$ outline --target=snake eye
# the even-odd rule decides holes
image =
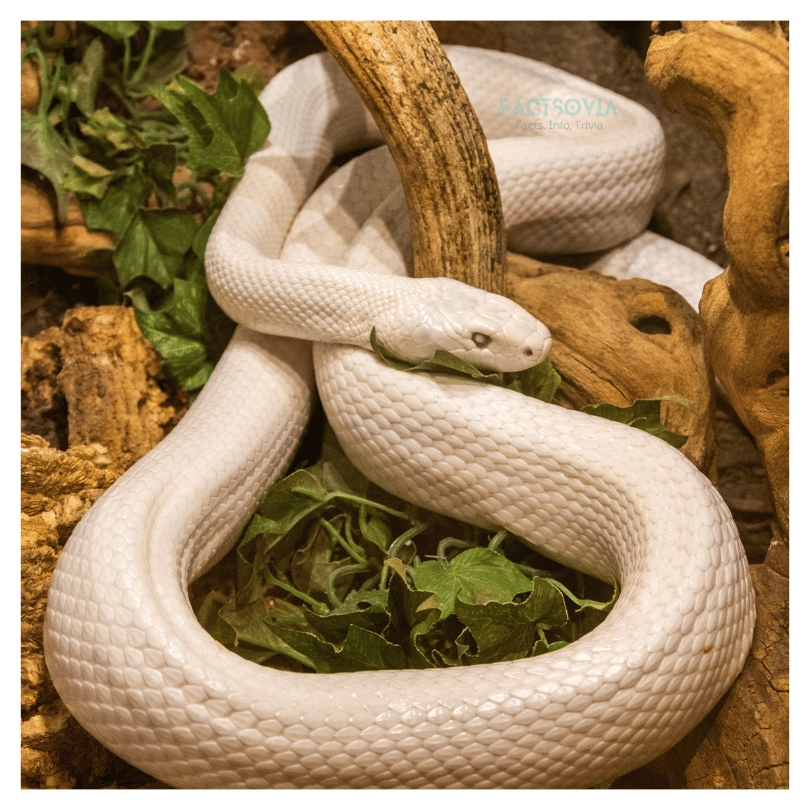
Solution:
[[[492,341],[492,337],[483,333],[479,332],[474,332],[471,336],[472,340],[478,348],[483,348],[489,345]]]

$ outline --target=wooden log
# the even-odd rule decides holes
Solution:
[[[94,277],[110,273],[112,269],[111,259],[103,263],[87,257],[94,250],[114,248],[117,240],[114,234],[106,231],[90,230],[86,228],[80,205],[75,195],[70,195],[65,222],[59,223],[55,210],[55,205],[46,187],[24,176],[21,180],[21,258],[23,263],[41,264],[59,267],[74,275]]]

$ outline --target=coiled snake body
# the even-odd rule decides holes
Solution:
[[[755,609],[746,561],[729,512],[712,486],[680,453],[638,430],[543,404],[507,390],[396,372],[356,345],[366,347],[371,325],[396,348],[418,357],[451,326],[450,348],[502,367],[531,365],[547,352],[547,332],[519,308],[444,280],[416,281],[378,274],[376,265],[403,264],[396,238],[358,224],[373,212],[394,169],[379,151],[341,170],[303,209],[279,258],[290,223],[335,150],[375,139],[375,128],[332,58],[321,55],[298,62],[275,77],[262,96],[272,122],[271,144],[252,157],[209,242],[207,261],[211,291],[241,325],[209,382],[177,429],[108,490],[74,532],[58,563],[50,593],[45,634],[47,663],[59,694],[79,722],[114,752],[155,777],[178,787],[584,787],[637,767],[670,747],[703,717],[739,674],[751,642]],[[188,603],[186,585],[225,553],[267,485],[284,471],[308,417],[312,378],[308,345],[298,338],[330,342],[316,345],[317,382],[329,419],[351,459],[373,480],[413,501],[486,527],[505,526],[560,561],[623,586],[619,602],[603,624],[579,641],[551,654],[515,662],[442,670],[314,675],[261,668],[227,652],[198,626]],[[594,250],[630,238],[644,228],[658,181],[662,142],[657,122],[638,106],[612,95],[619,115],[605,121],[603,134],[521,137],[492,145],[511,237],[530,250]],[[447,49],[490,138],[515,133],[514,120],[500,114],[499,98],[600,96],[606,91],[526,59],[469,48]],[[539,169],[509,163],[535,155],[552,163]],[[574,176],[581,168],[591,191],[579,194]],[[558,215],[564,201],[573,205],[570,221]]]

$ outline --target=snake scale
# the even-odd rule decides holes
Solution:
[[[531,366],[549,351],[546,329],[515,305],[446,280],[397,277],[407,260],[407,227],[385,189],[396,173],[380,149],[346,166],[309,197],[334,152],[380,141],[375,125],[332,58],[322,54],[299,61],[275,76],[260,98],[273,124],[270,142],[251,158],[211,237],[206,259],[210,288],[223,308],[241,324],[206,387],[176,429],[103,495],[70,537],[53,577],[44,632],[48,667],[61,698],[82,725],[112,751],[154,777],[176,787],[586,787],[639,766],[671,747],[712,708],[741,670],[753,637],[754,601],[746,560],[728,509],[711,484],[679,452],[641,431],[532,400],[505,389],[394,371],[367,351],[370,325],[394,348],[418,357],[436,344],[499,368]],[[187,585],[226,553],[268,484],[284,473],[308,418],[313,392],[310,340],[316,342],[314,375],[327,415],[350,459],[374,481],[409,500],[484,527],[505,526],[551,557],[623,587],[610,616],[591,634],[555,653],[518,661],[453,669],[320,675],[284,672],[256,666],[228,652],[199,628],[188,602]],[[484,125],[498,173],[510,243],[527,251],[595,250],[632,238],[644,229],[660,180],[663,138],[655,117],[634,103],[539,63],[507,54],[458,47],[446,49]],[[517,132],[516,116],[501,115],[499,98],[612,98],[618,114],[604,117],[601,131]]]

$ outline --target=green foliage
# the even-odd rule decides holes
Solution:
[[[220,75],[217,91],[210,96],[182,75],[177,78],[175,86],[168,88],[154,88],[154,94],[189,131],[188,167],[199,176],[215,176],[219,171],[236,179],[242,176],[247,158],[263,144],[269,133],[269,123],[265,112],[251,87],[245,82],[239,82],[223,71]]]
[[[134,303],[139,327],[163,356],[165,369],[179,386],[190,391],[203,386],[235,327],[216,305],[207,290],[203,261],[208,236],[235,182],[243,175],[246,158],[265,142],[271,126],[250,81],[240,80],[222,71],[216,91],[209,95],[179,73],[186,65],[187,25],[182,22],[95,21],[77,24],[75,37],[67,43],[51,40],[53,23],[43,22],[24,34],[23,60],[35,60],[41,72],[43,89],[36,114],[22,114],[22,163],[47,178],[55,188],[60,218],[64,219],[69,191],[77,193],[88,228],[110,231],[119,238],[114,250],[95,259],[112,261],[122,293]],[[192,176],[177,186],[174,179],[178,167],[188,167]]]
[[[676,448],[680,448],[689,438],[671,431],[662,425],[660,418],[660,411],[661,403],[665,401],[672,401],[689,408],[689,401],[682,397],[673,395],[647,400],[638,400],[630,406],[624,408],[609,404],[602,404],[583,407],[583,412],[602,417],[610,420],[624,423],[645,431],[665,441]]]
[[[602,596],[587,600],[582,594],[584,577],[556,566],[504,531],[492,536],[397,500],[371,485],[339,451],[333,438],[326,439],[323,459],[312,467],[294,472],[272,487],[238,545],[235,596],[229,599],[219,593],[208,594],[197,616],[216,640],[252,661],[298,666],[320,672],[345,672],[366,669],[436,668],[515,659],[559,648],[594,626],[593,616],[603,617],[616,599],[601,583],[589,582]]]
[[[445,619],[454,611],[456,599],[469,604],[485,604],[490,601],[510,601],[518,595],[532,591],[532,581],[511,564],[502,554],[488,548],[472,548],[461,552],[448,562],[435,560],[423,562],[413,573],[413,583],[420,590],[432,592],[436,596],[441,612],[439,618]]]

